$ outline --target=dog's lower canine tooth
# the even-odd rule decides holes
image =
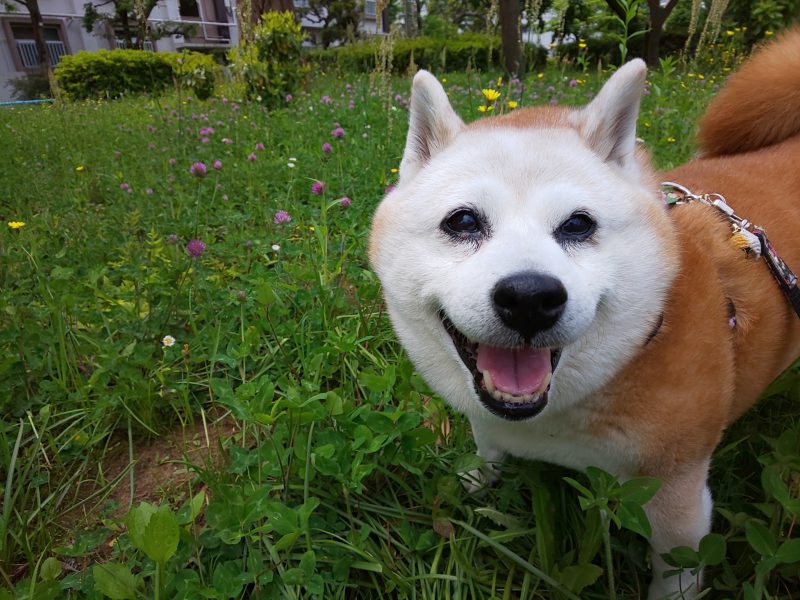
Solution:
[[[544,378],[542,382],[534,394],[538,395],[544,393],[547,389],[550,383],[552,377],[552,373],[548,373]]]
[[[487,371],[483,372],[484,386],[485,384],[486,389],[490,394],[494,394],[496,390],[490,373],[487,369]]]

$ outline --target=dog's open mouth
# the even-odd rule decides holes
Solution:
[[[473,376],[475,388],[481,401],[490,412],[507,420],[522,420],[534,417],[546,407],[552,377],[561,354],[561,349],[539,348],[527,345],[519,347],[497,347],[469,341],[441,311],[439,315],[445,329],[450,336],[462,361]]]

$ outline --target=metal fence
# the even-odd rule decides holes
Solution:
[[[31,40],[16,40],[17,47],[22,63],[25,68],[36,68],[39,64],[39,57],[35,41]],[[63,42],[59,41],[46,41],[48,51],[51,64],[57,65],[61,57],[67,54],[66,48]]]

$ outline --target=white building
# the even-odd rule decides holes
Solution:
[[[235,16],[235,0],[161,0],[150,14],[149,23],[155,25],[168,23],[193,24],[197,31],[192,37],[168,36],[146,45],[148,49],[163,51],[174,51],[186,48],[198,50],[216,48],[227,48],[238,43],[238,29]],[[115,32],[110,26],[98,24],[93,33],[87,33],[82,24],[85,0],[39,0],[39,7],[43,15],[44,35],[52,63],[56,65],[61,56],[84,50],[114,49],[122,46],[119,32]],[[10,13],[0,2],[0,101],[12,100],[13,90],[9,81],[24,75],[37,66],[38,58],[29,14],[22,5],[11,3],[20,9]],[[110,11],[108,7],[101,7],[100,11]]]

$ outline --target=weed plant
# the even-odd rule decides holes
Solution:
[[[601,471],[583,475],[540,463],[510,460],[501,482],[482,497],[467,496],[456,475],[478,465],[467,423],[431,394],[397,344],[383,310],[378,282],[367,266],[366,242],[371,212],[396,177],[405,134],[409,88],[406,79],[389,80],[392,92],[377,94],[366,75],[345,80],[323,77],[275,110],[221,96],[205,102],[177,94],[169,97],[3,109],[0,113],[0,218],[0,582],[0,598],[635,598],[643,596],[649,578],[641,507],[658,484],[644,479],[621,485]],[[778,380],[760,406],[733,427],[715,456],[712,486],[716,501],[714,532],[698,553],[677,549],[670,560],[690,568],[706,563],[711,598],[798,598],[800,431],[797,371]],[[718,77],[667,65],[649,79],[638,129],[662,169],[691,157],[695,120],[718,84]],[[536,103],[585,104],[608,74],[550,69],[510,83],[488,74],[448,74],[441,78],[454,104],[467,119]],[[185,445],[171,459],[185,476],[145,485],[140,474],[152,459],[142,448],[176,433]]]

